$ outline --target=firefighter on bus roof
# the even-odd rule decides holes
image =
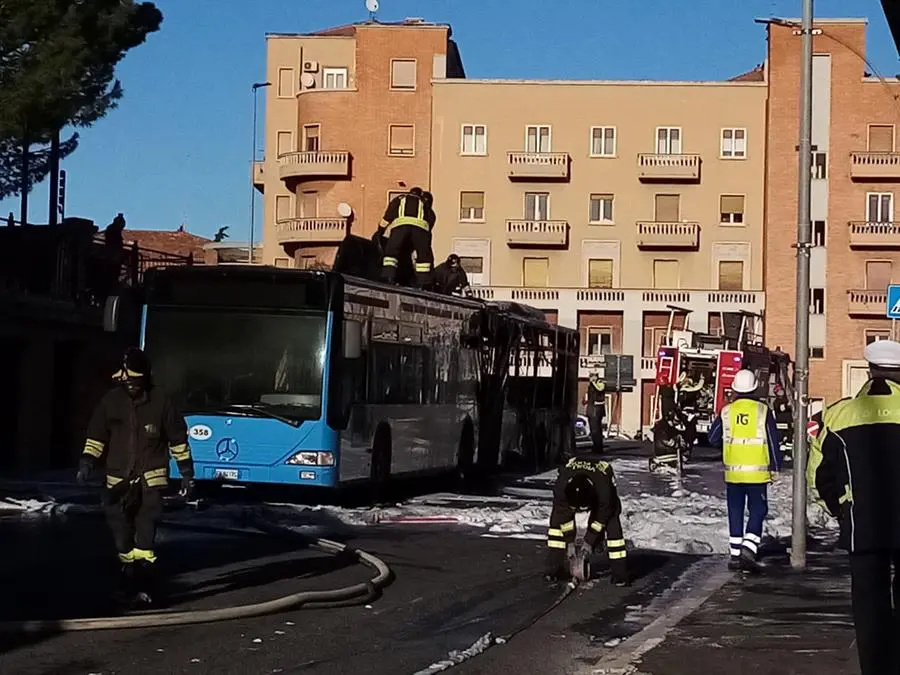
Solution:
[[[80,483],[87,482],[102,458],[106,461],[106,477],[103,503],[122,567],[121,591],[130,598],[139,597],[145,602],[151,600],[156,558],[154,547],[157,523],[162,511],[162,490],[168,486],[169,453],[175,459],[182,475],[182,495],[188,498],[193,489],[193,462],[188,444],[186,423],[170,398],[152,384],[149,361],[142,350],[132,348],[127,351],[119,368],[112,377],[118,384],[103,397],[91,417],[77,477]]]
[[[621,507],[612,467],[593,453],[577,454],[560,469],[553,491],[553,501],[548,532],[547,579],[569,579],[573,572],[578,580],[588,580],[590,576],[590,560],[596,546],[605,537],[612,581],[617,587],[629,584],[626,544],[620,520]],[[576,525],[575,516],[578,511],[590,513],[580,552],[576,550]]]
[[[758,551],[761,542],[764,522],[768,512],[767,487],[772,478],[772,474],[780,469],[779,436],[774,417],[767,405],[757,399],[758,382],[754,372],[740,369],[735,375],[731,387],[736,396],[734,401],[725,406],[710,428],[708,435],[710,446],[722,445],[729,526],[730,569],[759,570]],[[749,511],[745,529],[745,511]]]
[[[415,252],[416,285],[423,289],[431,285],[434,258],[431,245],[431,233],[436,221],[431,198],[418,187],[414,187],[407,193],[399,195],[390,201],[378,229],[386,232],[388,238],[382,263],[382,279],[388,283],[395,284],[397,268],[401,258],[405,259]]]

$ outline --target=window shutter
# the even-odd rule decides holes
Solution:
[[[549,259],[545,258],[525,258],[523,262],[523,285],[527,287],[547,287],[548,283]]]
[[[404,154],[412,154],[414,147],[414,127],[411,125],[396,125],[391,127],[390,132],[390,149],[395,152],[400,152]]]
[[[655,199],[655,218],[656,222],[679,222],[680,218],[680,199],[679,195],[656,194]]]
[[[892,278],[892,263],[889,261],[868,261],[866,264],[866,290],[873,290],[884,291],[891,284]]]
[[[744,197],[739,195],[721,195],[721,213],[739,213],[743,214],[744,208]]]
[[[894,149],[894,127],[890,125],[874,125],[869,127],[869,151],[876,152],[892,152]]]
[[[392,75],[391,86],[397,88],[415,88],[416,84],[416,60],[396,60],[392,62]]]
[[[613,260],[593,259],[589,260],[588,271],[588,288],[613,288]]]
[[[659,289],[674,289],[679,288],[679,264],[677,260],[655,260],[653,264],[653,287]]]
[[[719,290],[743,290],[743,261],[719,261]]]
[[[460,192],[460,203],[461,209],[479,209],[484,207],[484,192]]]

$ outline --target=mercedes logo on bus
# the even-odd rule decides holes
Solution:
[[[219,459],[225,461],[233,461],[238,456],[239,450],[239,446],[236,440],[232,438],[227,438],[220,440],[216,446],[216,452]]]

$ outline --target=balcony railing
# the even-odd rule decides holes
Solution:
[[[566,247],[568,240],[568,222],[559,220],[546,221],[532,220],[507,220],[507,242],[510,247],[520,246],[533,247]]]
[[[700,172],[701,158],[699,154],[661,154],[643,153],[638,155],[638,178],[643,181],[696,181],[700,179]]]
[[[896,152],[850,152],[851,178],[855,180],[893,180],[900,179],[900,153]]]
[[[669,250],[674,249],[697,249],[699,245],[699,238],[700,228],[699,223],[693,222],[637,222],[637,246],[641,249]]]
[[[262,193],[264,186],[264,162],[260,161],[253,161],[251,169],[251,178],[253,186]]]
[[[848,290],[848,314],[854,316],[877,316],[882,317],[886,315],[887,303],[887,291],[867,290]]]
[[[549,179],[553,180],[568,179],[570,172],[570,159],[568,153],[544,152],[532,152],[514,151],[508,153],[508,174],[510,179]]]
[[[643,289],[538,288],[503,286],[477,286],[472,288],[476,297],[491,301],[510,301],[532,306],[544,310],[574,313],[581,311],[608,311],[623,312],[627,310],[662,312],[668,312],[671,305],[691,308],[698,312],[738,311],[743,310],[760,314],[765,305],[765,294],[761,291],[666,290]]]
[[[346,151],[325,152],[321,151],[306,151],[283,154],[278,159],[280,179],[345,178],[350,178],[350,154]]]
[[[849,227],[849,239],[850,247],[856,249],[883,249],[900,248],[900,223],[894,222],[850,222]]]
[[[276,226],[276,238],[279,244],[292,243],[315,244],[336,244],[343,241],[347,232],[347,221],[341,218],[333,219],[311,218],[296,218],[277,221]]]
[[[655,377],[657,359],[654,357],[641,357],[640,361],[642,374],[643,378]]]

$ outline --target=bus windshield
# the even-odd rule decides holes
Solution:
[[[213,414],[259,416],[296,422],[319,419],[321,414],[326,340],[326,316],[323,311],[285,314],[244,310],[191,307],[150,307],[147,312],[145,347],[152,361],[155,380],[175,396],[185,414]]]

